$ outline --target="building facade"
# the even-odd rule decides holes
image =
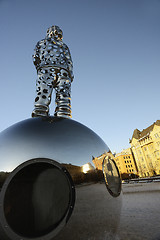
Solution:
[[[94,157],[96,158],[92,157],[92,162],[93,162],[96,169],[98,170],[102,170],[102,164],[104,159],[106,155],[107,154],[103,154],[98,157]]]
[[[145,177],[159,175],[160,173],[160,120],[157,120],[157,121],[147,128],[141,131],[137,129],[134,130],[132,137],[131,141],[130,139],[131,148],[133,152],[137,166],[138,170],[138,173],[140,177]]]
[[[114,159],[114,157],[112,153],[110,152],[106,152],[97,157],[93,157],[92,155],[92,161],[94,165],[97,170],[102,170],[103,166],[103,161],[105,158],[106,157],[110,157],[108,158]]]
[[[132,153],[130,148],[126,149],[119,153],[115,155],[115,161],[119,170],[120,174],[122,174],[126,173],[130,175],[130,174],[134,174],[137,175],[137,167],[135,162],[134,157]]]

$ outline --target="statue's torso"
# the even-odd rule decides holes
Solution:
[[[73,72],[72,74],[73,65],[71,57],[70,52],[66,44],[61,41],[56,41],[48,39],[43,39],[37,43],[35,50],[35,53],[33,57],[36,68],[38,70],[42,67],[48,66],[52,66],[56,68],[62,68],[66,70],[70,73],[72,79],[73,77]]]

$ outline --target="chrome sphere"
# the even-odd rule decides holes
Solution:
[[[0,239],[16,240],[20,239],[27,240],[48,240],[55,239],[59,240],[92,239],[104,239],[112,233],[114,237],[119,220],[121,205],[121,184],[118,170],[114,161],[108,158],[109,149],[102,139],[90,129],[83,125],[73,120],[69,119],[52,117],[38,117],[25,120],[16,124],[1,132],[0,137],[0,173],[7,172],[9,173],[2,187],[0,194]],[[96,170],[94,166],[96,159],[102,159],[103,171]]]

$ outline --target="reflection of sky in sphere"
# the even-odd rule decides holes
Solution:
[[[19,165],[24,162],[31,159],[39,158],[45,158],[52,159],[60,163],[64,163],[81,166],[89,162],[93,165],[92,160],[93,156],[97,157],[105,152],[109,152],[109,148],[103,141],[100,137],[91,130],[85,126],[75,121],[69,119],[55,118],[47,119],[37,118],[33,118],[21,122],[11,127],[4,131],[0,135],[0,143],[1,149],[0,154],[1,160],[0,164],[1,168],[0,171],[7,171],[12,170]]]

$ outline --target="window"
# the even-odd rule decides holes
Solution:
[[[132,164],[131,167],[133,167]]]
[[[156,138],[159,138],[159,136],[157,132],[156,134],[154,134]]]
[[[124,158],[125,160],[125,157]]]
[[[125,162],[126,164],[126,161]]]
[[[131,172],[131,168],[129,171]]]
[[[126,164],[126,169],[128,167]]]

